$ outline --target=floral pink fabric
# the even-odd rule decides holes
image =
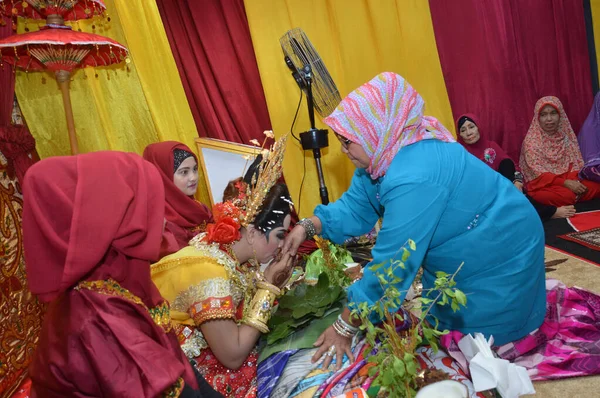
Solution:
[[[546,380],[600,374],[600,296],[580,288],[568,288],[559,281],[550,279],[546,281],[547,305],[546,317],[542,326],[520,340],[495,348],[496,353],[502,358],[526,368],[532,380]],[[466,361],[458,346],[458,342],[463,337],[462,333],[454,331],[442,337],[441,342],[455,360],[468,372]]]

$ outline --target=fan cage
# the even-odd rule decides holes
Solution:
[[[312,89],[314,109],[322,118],[329,116],[341,102],[341,97],[338,89],[333,79],[327,69],[323,61],[303,30],[300,28],[296,28],[287,32],[280,40],[281,47],[285,55],[289,58],[302,81],[301,88],[306,90],[307,85],[304,70],[308,64],[312,72]]]

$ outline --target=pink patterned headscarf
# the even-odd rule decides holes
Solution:
[[[455,142],[454,137],[438,120],[432,117],[423,115],[424,102],[421,96],[400,75],[390,72],[385,72],[378,75],[370,81],[349,94],[328,117],[322,120],[338,134],[362,146],[371,160],[367,171],[374,180],[384,175],[399,150],[404,147],[425,139],[436,139],[446,142]]]
[[[526,182],[532,181],[547,172],[558,175],[571,171],[579,171],[584,165],[578,142],[562,104],[558,98],[553,96],[547,96],[538,100],[535,106],[533,119],[523,142],[520,159],[520,165]],[[558,111],[560,116],[557,132],[553,135],[546,134],[539,123],[539,114],[546,105],[550,105]]]

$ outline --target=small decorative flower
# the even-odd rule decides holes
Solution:
[[[495,161],[496,155],[496,151],[492,148],[486,148],[484,152],[484,160],[491,164],[492,163]]]
[[[250,140],[250,143],[256,146],[260,147],[260,144],[258,140],[254,139]]]
[[[262,133],[268,138],[274,139],[274,134],[272,130],[266,130]]]

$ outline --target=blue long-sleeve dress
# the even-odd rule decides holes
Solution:
[[[449,307],[434,306],[431,313],[439,319],[440,327],[467,333],[479,332],[494,336],[495,344],[500,345],[521,338],[541,325],[545,314],[544,233],[540,219],[525,197],[507,180],[470,154],[459,143],[446,143],[436,140],[425,140],[400,149],[383,178],[372,180],[364,169],[357,169],[349,188],[340,199],[326,206],[318,206],[314,213],[323,223],[322,235],[336,243],[369,232],[380,217],[384,219],[373,252],[373,261],[366,266],[363,278],[348,289],[350,307],[361,302],[374,303],[382,297],[383,291],[377,278],[370,266],[388,261],[396,256],[399,248],[409,239],[413,239],[418,247],[406,263],[406,269],[397,269],[397,275],[403,279],[397,289],[408,290],[420,266],[423,270],[423,289],[432,288],[436,270],[452,274],[464,262],[463,267],[456,277],[457,285],[467,296],[467,306],[454,313]]]

